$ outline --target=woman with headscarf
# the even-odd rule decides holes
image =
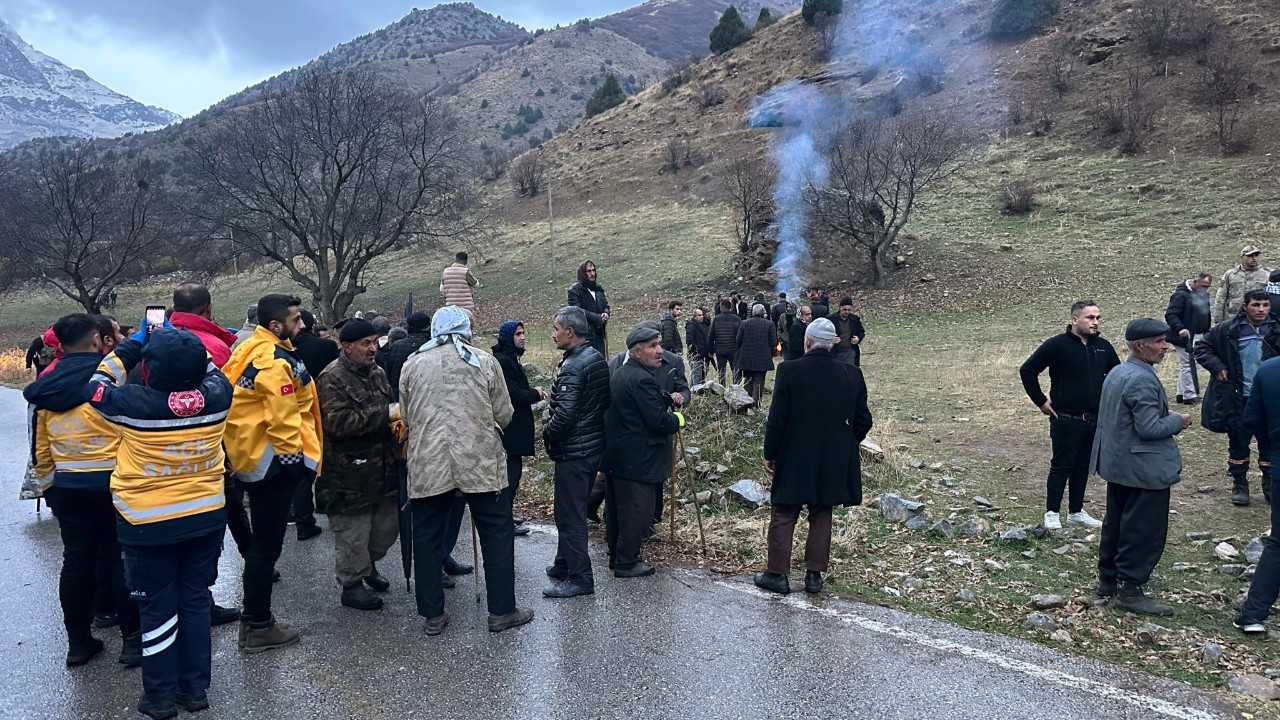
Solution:
[[[524,457],[531,457],[535,454],[533,405],[547,398],[547,393],[541,388],[531,388],[520,359],[526,349],[526,331],[522,321],[508,320],[499,327],[498,342],[491,349],[501,368],[514,411],[513,417],[503,434],[503,445],[507,455],[508,494],[513,504],[519,487]],[[516,535],[527,535],[530,531],[521,518],[514,518]]]
[[[401,414],[408,429],[405,440],[409,495],[412,510],[415,559],[415,589],[419,614],[426,618],[425,634],[438,636],[448,623],[440,572],[446,549],[447,521],[455,492],[461,492],[470,509],[484,557],[490,632],[497,632],[524,624],[533,619],[533,612],[515,607],[513,521],[501,431],[513,420],[513,406],[497,359],[470,344],[472,332],[469,314],[455,305],[436,310],[431,322],[432,337],[403,366],[400,381]]]

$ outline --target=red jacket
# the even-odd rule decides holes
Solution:
[[[220,368],[226,364],[231,354],[231,345],[236,342],[237,337],[234,333],[201,316],[183,312],[173,312],[169,320],[170,324],[175,328],[188,330],[196,334],[205,346],[214,364]]]
[[[51,326],[43,335],[42,340],[45,345],[54,349],[56,353],[55,359],[38,377],[43,377],[52,371],[63,356],[63,352],[59,341]]]

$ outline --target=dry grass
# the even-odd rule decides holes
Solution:
[[[12,387],[23,387],[34,379],[34,372],[25,367],[25,351],[18,349],[7,349],[0,353],[0,385]]]

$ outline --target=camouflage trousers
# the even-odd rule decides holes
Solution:
[[[329,523],[335,546],[335,571],[337,582],[344,588],[357,584],[369,575],[373,564],[384,557],[387,551],[396,541],[399,529],[397,508],[394,497],[380,501],[370,512],[350,515],[329,514]]]

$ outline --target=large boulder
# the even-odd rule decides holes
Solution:
[[[731,385],[725,388],[723,397],[726,403],[731,410],[736,413],[745,413],[747,409],[755,406],[755,401],[747,391],[741,385]]]
[[[728,490],[736,499],[754,509],[759,507],[769,502],[769,494],[760,483],[749,479],[743,479],[730,486]]]

